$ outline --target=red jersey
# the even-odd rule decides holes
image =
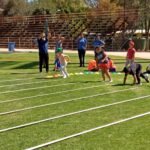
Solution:
[[[134,49],[136,48],[129,48],[127,52],[127,58],[130,59],[134,59],[136,50]]]

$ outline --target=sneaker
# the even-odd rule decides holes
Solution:
[[[108,81],[111,83],[114,81],[112,79]]]
[[[137,83],[138,86],[139,84],[139,86],[143,84],[141,83]]]
[[[67,78],[67,76],[63,76],[63,78]]]
[[[102,80],[101,82],[106,82],[106,80]]]

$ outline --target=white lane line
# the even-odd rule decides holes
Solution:
[[[150,112],[148,112],[141,114],[137,115],[127,118],[123,119],[113,122],[111,122],[111,123],[96,127],[97,128],[92,128],[88,130],[87,130],[74,134],[68,136],[55,140],[45,143],[32,147],[25,149],[26,150],[34,150],[50,145],[66,140],[72,138],[83,135],[84,134],[88,133],[101,129],[115,125],[125,122],[135,119],[148,115],[150,115]]]
[[[72,84],[78,84],[76,83],[64,83],[66,84],[61,84],[55,85],[45,86],[32,88],[28,88],[15,90],[9,91],[0,92],[0,94],[2,94],[13,93],[22,91],[35,90],[49,87],[63,86],[64,86]]]
[[[5,82],[9,82],[13,81],[11,82],[16,81],[29,80],[35,79],[35,77],[33,78],[26,78],[14,79],[4,80],[0,81],[0,83]]]
[[[13,114],[11,113],[16,113],[29,110],[34,109],[40,108],[53,105],[65,103],[79,100],[84,100],[88,98],[91,98],[104,95],[111,94],[119,92],[122,92],[135,89],[137,88],[131,88],[129,89],[120,90],[109,92],[108,92],[100,94],[93,95],[82,97],[71,99],[65,101],[61,101],[57,102],[44,104],[31,107],[28,107],[21,109],[14,110],[6,112],[2,112],[1,111],[0,116],[4,115]]]
[[[48,118],[37,121],[32,122],[16,126],[8,128],[2,129],[1,128],[0,133],[3,132],[4,132],[17,129],[25,127],[34,125],[45,122],[53,120],[58,119],[65,117],[68,117],[69,116],[78,114],[86,112],[91,111],[98,109],[104,108],[116,105],[125,103],[133,101],[139,100],[150,97],[150,95],[146,95],[148,96],[143,96],[139,97],[126,100],[113,103],[103,105],[95,107],[94,107],[87,109],[81,110],[76,112],[72,112],[67,114],[65,114],[58,116]]]
[[[2,101],[0,101],[0,104],[11,102],[19,101],[24,100],[25,100],[33,98],[46,96],[55,94],[59,94],[64,93],[71,92],[79,90],[84,90],[92,88],[94,88],[102,86],[110,85],[112,84],[107,84],[103,85],[100,85],[88,87],[80,88],[69,90],[67,90],[56,92],[46,94],[42,94],[33,96],[25,97],[14,99]]]
[[[0,88],[1,88],[13,86],[27,85],[33,84],[44,83],[56,81],[59,81],[57,80],[48,80],[46,81],[40,81],[36,82],[22,83],[15,84],[1,85]]]

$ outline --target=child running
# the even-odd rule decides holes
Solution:
[[[108,57],[105,52],[103,48],[104,45],[102,44],[98,47],[96,47],[95,51],[96,49],[96,60],[98,69],[100,69],[102,73],[103,82],[104,80],[105,82],[105,75],[109,78],[109,82],[112,82],[112,79],[109,72],[109,68]]]
[[[65,78],[69,77],[69,75],[67,71],[67,67],[66,69],[67,65],[67,63],[68,63],[70,59],[69,60],[69,56],[63,54],[62,48],[58,48],[56,52],[56,55],[59,60],[60,64],[60,70],[63,76],[63,78]]]

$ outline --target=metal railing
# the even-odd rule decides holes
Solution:
[[[111,47],[110,50],[115,50],[120,49],[121,45],[129,34],[132,36],[138,25],[136,24],[140,22],[141,15],[140,17],[138,8],[133,10],[129,10],[123,11],[125,10],[107,11],[94,11],[86,13],[63,14],[42,15],[34,16],[27,16],[5,17],[0,17],[0,32],[1,30],[0,46],[5,45],[10,41],[16,42],[16,46],[19,48],[31,47],[31,48],[35,47],[34,41],[37,36],[45,27],[45,24],[47,21],[50,32],[54,35],[60,33],[67,38],[64,43],[64,48],[72,49],[76,49],[76,39],[80,33],[84,31],[87,35],[88,41],[88,48],[90,49],[92,48],[91,44],[93,39],[93,35],[97,33],[100,34],[106,40],[111,37],[113,39],[111,45],[108,45],[108,47]],[[50,48],[54,47],[55,43],[54,41],[50,40]],[[122,36],[126,36],[121,39],[117,37]],[[8,27],[10,27],[9,29],[8,31]],[[127,34],[128,31],[128,35]]]

